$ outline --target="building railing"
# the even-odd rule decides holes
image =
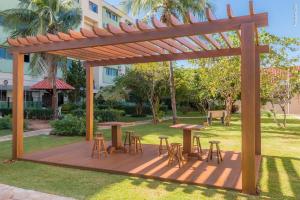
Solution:
[[[24,101],[24,108],[41,108],[42,106],[42,102],[40,101]],[[6,101],[0,101],[0,108],[12,108],[12,102]]]

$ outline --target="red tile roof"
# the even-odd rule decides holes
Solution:
[[[53,88],[51,82],[50,83],[49,79],[45,79],[35,84],[30,87],[31,90],[52,90]],[[57,90],[74,90],[75,88],[70,85],[59,79],[57,79],[56,82],[56,86]]]

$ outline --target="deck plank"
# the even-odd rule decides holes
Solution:
[[[241,182],[242,178],[241,169],[241,156],[240,152],[228,151],[223,151],[222,153],[224,161],[219,164],[218,165],[216,159],[206,162],[206,149],[202,161],[195,159],[191,159],[180,168],[177,165],[167,166],[167,155],[158,156],[158,145],[146,144],[143,145],[144,151],[142,154],[116,153],[111,154],[106,158],[101,156],[101,159],[91,158],[92,142],[83,141],[76,143],[67,145],[46,150],[25,154],[21,160],[24,160],[47,164],[68,167],[90,170],[129,175],[175,182],[199,185],[205,185],[220,188],[232,189],[240,191],[242,186]],[[259,173],[260,157],[257,157],[257,173]]]

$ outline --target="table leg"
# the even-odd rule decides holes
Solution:
[[[183,132],[183,150],[184,154],[189,154],[193,152],[192,149],[193,148],[192,141],[193,137],[192,135],[192,131],[190,130],[184,129]]]
[[[121,127],[119,126],[112,126],[112,146],[116,148],[117,150],[120,147],[122,147],[122,136]]]

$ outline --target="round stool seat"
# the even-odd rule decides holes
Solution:
[[[168,136],[159,136],[159,139],[168,139]]]
[[[172,146],[181,146],[183,144],[179,143],[171,143]]]
[[[209,141],[209,143],[214,144],[219,144],[221,142],[219,141]]]

